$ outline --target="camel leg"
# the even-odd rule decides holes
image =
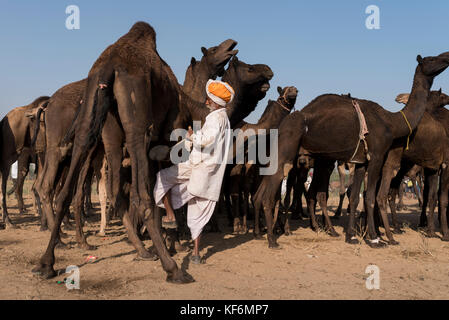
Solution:
[[[377,193],[377,204],[379,209],[386,235],[391,245],[396,245],[399,243],[394,240],[392,232],[391,232],[387,214],[388,201],[388,197],[392,180],[399,173],[401,166],[401,160],[403,152],[402,148],[396,148],[389,151],[385,162],[382,169],[382,176],[379,189]],[[372,187],[375,193],[376,185],[371,184],[370,178],[368,178],[368,186]],[[370,211],[370,206],[367,206],[367,210]],[[367,190],[372,192],[372,188],[370,191],[369,187]],[[378,244],[375,246],[378,247]],[[368,192],[367,193],[368,198]]]
[[[163,267],[167,274],[167,281],[177,283],[185,283],[192,282],[193,278],[179,269],[175,261],[171,258],[163,240],[160,229],[156,226],[153,194],[154,178],[150,174],[150,165],[148,155],[148,149],[150,145],[152,123],[148,120],[152,118],[148,113],[151,105],[151,101],[146,101],[149,89],[147,80],[142,77],[137,78],[129,76],[124,72],[117,71],[114,84],[114,91],[117,102],[120,119],[125,133],[127,148],[130,156],[131,162],[132,181],[130,191],[130,214],[136,217],[144,218],[146,221],[147,228]],[[139,99],[134,99],[130,96],[132,91],[134,97],[139,97]]]
[[[235,234],[239,233],[241,224],[239,216],[240,198],[238,193],[234,192],[232,192],[230,196],[231,197],[232,205],[233,226],[233,231]]]
[[[314,175],[308,191],[307,190],[306,196],[308,212],[310,217],[310,226],[313,231],[318,232],[319,230],[319,226],[317,222],[316,215],[316,208],[317,196],[319,184],[318,180],[320,179],[321,168],[319,168],[319,165],[315,165],[314,171]]]
[[[428,237],[437,237],[435,231],[434,214],[434,210],[436,205],[438,184],[438,172],[425,169],[426,175],[428,182],[429,189],[428,194],[428,204],[429,210],[427,215]]]
[[[449,241],[449,234],[447,214],[448,203],[449,183],[449,168],[446,164],[441,171],[440,180],[439,201],[440,217],[440,221],[442,232],[443,237],[442,238],[443,241]]]
[[[389,194],[388,199],[391,212],[392,216],[392,225],[394,229],[393,233],[399,234],[403,233],[400,225],[397,220],[396,212],[396,208],[395,203],[397,193],[398,194],[402,184],[402,181],[407,172],[412,168],[412,164],[407,162],[402,161],[400,169],[396,176],[392,180],[390,186]]]
[[[362,183],[364,180],[366,169],[363,165],[359,165],[355,167],[353,182],[351,187],[350,196],[350,206],[349,219],[346,231],[346,237],[345,241],[350,244],[358,244],[359,242],[356,237],[355,220],[356,213],[360,199],[360,192]]]
[[[61,160],[58,149],[47,149],[45,163],[43,169],[39,172],[37,181],[36,185],[36,189],[40,199],[42,207],[43,214],[47,220],[48,226],[51,230],[53,229],[55,222],[53,204],[53,191],[57,184],[58,178],[58,169],[61,163]]]
[[[22,214],[26,213],[27,210],[26,210],[23,199],[23,189],[25,177],[27,176],[29,169],[29,155],[28,153],[19,156],[18,161],[18,169],[16,185],[15,192],[15,196],[17,200],[18,204],[19,213]]]
[[[389,205],[392,217],[392,225],[394,229],[393,233],[400,233],[404,232],[401,229],[399,223],[398,225],[396,214],[397,216],[396,208],[396,204],[395,204],[398,193],[399,187],[396,181],[399,181],[399,185],[400,184],[400,180],[396,178],[392,181],[391,185],[388,198]]]
[[[7,190],[6,192],[7,186],[7,181],[9,174],[9,167],[7,168],[2,168],[2,196],[3,216],[3,222],[5,226],[5,228],[12,228],[12,229],[16,228],[15,226],[10,219],[8,213],[6,200]]]
[[[367,232],[367,243],[372,248],[378,248],[386,246],[378,241],[379,240],[375,225],[374,216],[375,204],[377,199],[379,205],[379,209],[382,217],[382,221],[385,229],[385,233],[388,239],[390,244],[398,244],[394,239],[390,229],[389,223],[386,211],[388,194],[393,173],[392,166],[388,165],[384,167],[383,173],[378,195],[376,196],[376,191],[378,182],[381,175],[383,163],[384,162],[382,158],[377,158],[371,160],[368,166],[368,181],[365,199],[367,222],[368,227]],[[389,155],[395,155],[395,153],[389,153]]]
[[[345,163],[339,164],[337,167],[340,183],[339,192],[340,196],[339,200],[339,204],[335,213],[334,217],[340,217],[341,215],[342,207],[344,199],[346,194],[345,181],[345,175],[346,177],[345,170]]]
[[[96,234],[99,236],[105,236],[105,230],[108,222],[107,211],[107,204],[106,181],[106,169],[107,163],[106,158],[104,158],[98,179],[99,179],[98,186],[99,199],[101,208],[101,216],[100,231]]]
[[[329,217],[327,208],[328,194],[328,188],[330,180],[330,177],[334,168],[334,161],[326,163],[326,162],[322,164],[323,174],[318,185],[318,190],[317,199],[320,206],[323,212],[324,217],[325,221],[325,230],[330,236],[335,237],[339,237],[339,234],[335,230]]]

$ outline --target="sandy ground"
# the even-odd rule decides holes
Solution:
[[[56,283],[64,279],[64,274],[50,280],[41,280],[30,272],[46,248],[50,232],[39,232],[39,223],[31,209],[31,198],[25,197],[30,213],[22,216],[18,215],[15,199],[11,196],[9,203],[12,220],[21,227],[15,230],[0,230],[0,299],[445,299],[449,298],[449,244],[437,239],[426,239],[415,227],[418,222],[418,208],[414,200],[408,200],[409,209],[401,213],[400,219],[407,226],[404,234],[395,236],[401,245],[380,249],[370,249],[366,244],[346,245],[343,237],[332,238],[323,233],[315,233],[308,228],[308,221],[294,221],[292,225],[293,235],[279,237],[280,250],[269,250],[266,241],[255,241],[251,235],[232,235],[224,219],[220,220],[224,233],[206,233],[203,238],[204,246],[202,252],[208,260],[205,265],[190,265],[187,253],[177,254],[174,259],[196,279],[195,283],[187,285],[174,285],[165,282],[165,275],[159,262],[135,261],[136,251],[126,240],[126,235],[119,221],[113,221],[106,238],[99,238],[93,235],[99,227],[98,213],[90,219],[91,225],[84,228],[89,235],[88,242],[99,247],[90,253],[76,247],[73,230],[68,232],[70,238],[63,240],[73,247],[67,250],[57,249],[55,270],[63,270],[70,265],[78,265],[80,269],[80,290],[67,290],[64,284]],[[368,276],[364,271],[372,263],[380,268],[380,290],[367,290],[365,281]],[[342,235],[346,218],[336,222],[336,230]],[[85,264],[86,255],[94,255],[99,257],[95,263]],[[332,198],[330,204],[335,206],[337,200]],[[152,245],[148,239],[146,246]]]

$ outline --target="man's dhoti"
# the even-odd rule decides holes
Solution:
[[[194,196],[188,192],[187,187],[190,180],[192,169],[189,163],[181,163],[164,169],[157,173],[157,177],[154,192],[155,201],[157,206],[164,208],[163,197],[170,191],[171,203],[174,209],[178,209],[188,203],[187,222],[193,240],[197,239],[204,227],[209,221],[215,209],[216,202],[203,198]]]

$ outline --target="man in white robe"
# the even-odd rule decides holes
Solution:
[[[234,94],[233,89],[225,82],[209,80],[206,86],[207,96],[206,105],[211,111],[201,129],[194,134],[190,128],[186,138],[187,149],[193,148],[188,161],[181,163],[160,171],[157,175],[154,196],[157,205],[166,209],[168,215],[163,218],[163,226],[169,228],[176,228],[177,226],[173,208],[178,209],[188,203],[187,223],[194,241],[194,251],[190,261],[196,264],[202,263],[199,253],[200,236],[203,229],[210,219],[218,202],[230,147],[231,137],[230,123],[226,111],[226,104],[232,101]]]

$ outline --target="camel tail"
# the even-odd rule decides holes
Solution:
[[[42,105],[39,109],[36,116],[36,123],[37,121],[36,127],[31,140],[31,146],[34,146],[36,142],[40,128],[40,119],[42,114],[47,106],[48,106],[49,100],[46,101],[46,102],[42,104]]]
[[[90,122],[90,128],[87,137],[87,145],[90,147],[94,146],[98,141],[98,139],[101,133],[101,130],[106,119],[107,113],[112,105],[113,95],[113,87],[115,75],[115,71],[112,69],[107,69],[102,72],[98,78],[98,82],[91,111]]]

